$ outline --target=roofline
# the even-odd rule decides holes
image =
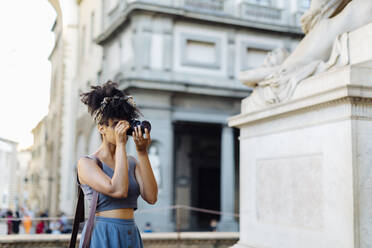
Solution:
[[[4,138],[0,137],[0,140],[8,143],[18,144],[18,142],[14,141]]]
[[[277,32],[282,33],[288,33],[296,35],[303,36],[303,33],[300,27],[284,25],[269,24],[260,22],[246,20],[227,15],[214,15],[206,13],[198,13],[175,7],[149,3],[143,2],[140,3],[135,2],[128,4],[126,8],[121,12],[114,22],[95,39],[95,42],[101,46],[113,37],[118,29],[126,22],[128,17],[133,11],[137,10],[141,10],[160,13],[189,18],[189,19],[202,20],[208,22],[212,22],[221,24],[232,25],[239,27],[258,29]]]

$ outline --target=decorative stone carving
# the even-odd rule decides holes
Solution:
[[[332,69],[341,66],[349,64],[348,33],[360,27],[372,22],[372,1],[356,0],[313,0],[310,11],[306,12],[303,18],[304,31],[308,33],[291,55],[283,61],[279,67],[275,65],[267,67],[263,67],[257,70],[249,72],[244,72],[239,75],[239,79],[245,84],[251,87],[254,87],[254,91],[250,97],[249,101],[251,106],[262,106],[282,102],[291,98],[299,83],[307,78]]]
[[[372,192],[372,181],[370,159],[372,148],[371,138],[372,102],[372,23],[352,31],[339,34],[327,61],[321,60],[315,62],[315,68],[324,70],[344,64],[346,65],[303,80],[299,85],[289,101],[251,109],[247,105],[251,104],[250,96],[242,100],[242,114],[229,118],[229,126],[240,128],[240,156],[240,184],[241,189],[240,206],[240,240],[233,248],[283,247],[290,248],[326,248],[330,247],[347,248],[372,248],[372,201],[370,196]],[[361,14],[365,15],[372,8],[364,9],[371,5],[361,5],[368,2],[353,0],[349,6],[359,6]]]
[[[304,14],[301,18],[301,24],[303,31],[307,34],[310,30],[314,28],[314,26],[322,20],[326,18],[330,18],[333,16],[337,15],[342,8],[347,4],[353,0],[313,0],[311,3],[310,9],[304,13]]]

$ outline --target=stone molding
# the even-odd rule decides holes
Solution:
[[[123,23],[125,23],[130,15],[134,10],[138,10],[154,12],[184,17],[198,20],[207,21],[248,28],[255,28],[267,30],[271,30],[279,32],[290,33],[298,35],[302,35],[301,27],[287,25],[283,25],[272,23],[264,23],[255,21],[245,20],[234,16],[224,15],[215,15],[207,13],[200,13],[193,11],[186,11],[182,8],[164,5],[159,5],[151,3],[140,1],[142,2],[137,1],[128,4],[117,16],[105,29],[95,40],[96,44],[102,45],[108,41],[114,34],[115,36],[115,31],[121,27]]]
[[[185,80],[181,81],[183,75],[187,75],[181,73],[177,74],[173,73],[166,78],[164,73],[159,73],[159,77],[154,76],[148,78],[144,75],[140,76],[126,74],[126,77],[120,81],[121,87],[123,89],[133,88],[137,88],[178,92],[192,93],[206,95],[211,95],[229,97],[239,98],[243,98],[252,91],[248,88],[234,83],[227,86],[222,84],[221,80],[221,86],[217,85],[207,85],[203,82],[198,83],[190,81]],[[179,75],[173,77],[171,75]]]
[[[287,126],[285,129],[299,128],[322,123],[329,123],[337,120],[350,119],[372,119],[372,76],[372,69],[364,66],[357,65],[353,66],[346,66],[339,69],[321,74],[303,81],[299,86],[292,100],[271,106],[267,106],[255,109],[250,112],[245,108],[244,103],[245,98],[242,105],[242,114],[230,117],[228,125],[241,127],[246,126],[253,127],[264,121],[269,122],[264,125],[259,125],[262,127],[267,125],[276,124],[270,130],[271,133],[275,130],[280,130],[280,120],[285,119]],[[294,123],[288,126],[291,120],[299,119],[304,120],[306,114],[317,110],[319,117],[316,122],[303,124],[299,123]],[[338,111],[333,111],[331,116],[323,110],[331,107]],[[254,129],[255,136],[260,134],[259,130]]]
[[[184,66],[191,66],[199,68],[218,69],[220,69],[222,61],[221,60],[221,38],[210,36],[201,35],[189,33],[181,33],[181,64]],[[199,42],[201,42],[210,43],[214,45],[215,60],[213,63],[202,63],[195,60],[191,60],[188,58],[186,53],[187,49],[187,41],[189,40]]]
[[[243,56],[247,54],[247,49],[255,49],[264,50],[268,52],[269,52],[275,49],[276,47],[276,45],[274,44],[270,44],[247,41],[245,40],[240,42],[240,52],[242,56],[240,56],[240,63],[241,67],[239,68],[241,72],[242,71],[250,69],[254,69],[252,68],[250,68],[247,64],[248,61],[247,60],[249,55],[247,56]]]
[[[372,121],[372,99],[367,99],[356,97],[347,97],[335,100],[303,108],[293,112],[288,112],[278,116],[271,116],[271,117],[253,122],[244,126],[249,128],[245,131],[242,130],[239,140],[243,140],[248,138],[288,131],[319,125],[323,125],[344,120],[368,120]],[[314,110],[318,114],[318,118],[314,119],[309,117],[313,115]],[[330,115],[329,108],[334,108]],[[310,120],[307,122],[303,120]]]

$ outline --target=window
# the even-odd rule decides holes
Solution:
[[[269,51],[264,49],[258,48],[252,48],[248,47],[246,50],[247,62],[246,64],[247,68],[256,68],[262,66],[263,63]]]
[[[211,64],[215,63],[216,59],[215,47],[215,43],[211,42],[198,41],[194,40],[187,40],[186,43],[186,58],[191,61],[191,60],[195,59],[195,61],[198,61],[202,63]]]
[[[260,67],[263,63],[269,51],[272,51],[276,47],[272,44],[268,44],[256,43],[248,41],[243,41],[240,46],[241,46],[240,69],[241,70],[247,70]]]
[[[201,35],[194,34],[190,34],[182,33],[181,36],[181,63],[183,66],[202,67],[212,69],[219,69],[221,66],[221,39],[218,37],[213,37]]]
[[[272,2],[271,0],[248,0],[249,3],[251,3],[259,5],[269,6],[273,3]]]

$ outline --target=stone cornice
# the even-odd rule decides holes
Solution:
[[[190,82],[177,82],[170,80],[150,80],[146,78],[138,77],[127,77],[120,80],[120,84],[122,89],[134,88],[151,89],[156,90],[160,90],[174,92],[180,92],[207,95],[222,96],[226,97],[243,98],[247,96],[251,91],[251,90],[247,88],[233,87],[219,87],[217,86],[213,87],[208,85],[198,84],[194,84]]]
[[[278,104],[262,107],[258,107],[252,111],[248,111],[244,106],[244,99],[242,105],[242,114],[234,116],[229,118],[229,126],[236,126],[249,125],[252,123],[273,118],[281,118],[290,114],[299,114],[300,112],[307,111],[314,109],[325,108],[331,104],[347,101],[353,103],[357,101],[370,102],[372,98],[372,69],[356,65],[354,66],[346,66],[333,71],[324,73],[312,78],[302,81],[298,87],[295,94],[291,100]]]
[[[365,120],[372,121],[372,99],[353,97],[347,97],[299,109],[297,111],[284,113],[278,116],[271,116],[265,119],[257,120],[242,124],[236,127],[242,128],[241,132],[240,141],[248,138],[257,137],[265,135],[269,135],[306,128],[313,126],[325,125],[336,122],[356,120]]]
[[[129,15],[135,10],[140,10],[172,15],[202,21],[212,22],[232,26],[247,28],[251,28],[271,31],[285,33],[290,33],[296,35],[303,35],[301,28],[285,25],[262,23],[255,21],[251,21],[227,15],[214,15],[206,13],[199,13],[188,10],[181,8],[144,2],[132,2],[134,3],[129,3],[126,7],[118,16],[107,29],[96,38],[95,41],[97,44],[102,45],[112,37],[115,33],[126,21]]]
[[[15,141],[13,141],[5,138],[1,138],[0,136],[0,141],[7,143],[12,143],[10,144],[16,145],[19,143]]]

